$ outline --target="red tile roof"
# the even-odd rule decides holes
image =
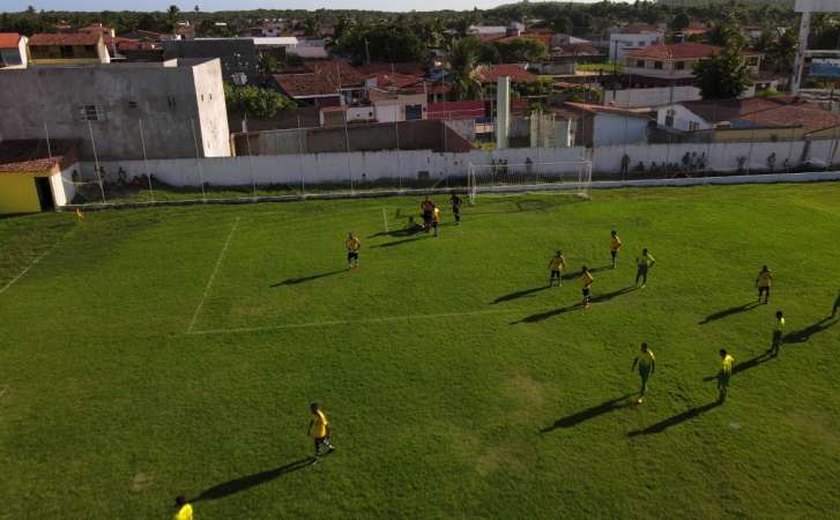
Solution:
[[[450,120],[485,118],[489,110],[491,101],[481,100],[469,100],[465,101],[459,101],[439,103],[429,103],[427,114],[428,119],[443,119]],[[512,115],[519,116],[524,115],[526,111],[528,103],[527,99],[521,98],[515,98],[511,100],[511,111]]]
[[[17,33],[0,33],[0,49],[4,49],[17,48],[21,37],[21,35]]]
[[[539,41],[548,47],[551,43],[552,36],[551,34],[527,32],[521,34],[518,36],[509,36],[503,37],[493,40],[494,43],[510,43],[517,40],[522,39],[529,39]]]
[[[682,102],[683,106],[710,123],[735,120],[752,113],[775,108],[791,103],[793,98],[789,97],[775,97],[773,98],[753,98],[703,101],[703,100]]]
[[[76,162],[76,142],[68,140],[50,140],[50,147],[48,148],[45,140],[5,140],[0,143],[0,173],[28,172],[37,173],[53,171],[57,167],[62,170]]]
[[[409,75],[400,73],[392,74],[378,74],[374,76],[376,79],[376,86],[380,88],[392,88],[401,89],[421,83],[423,80],[422,76]]]
[[[840,114],[830,112],[812,104],[790,104],[752,113],[739,119],[754,122],[760,127],[794,127],[803,128],[806,133],[810,133],[840,126]]]
[[[67,45],[83,45],[85,46],[96,45],[101,37],[101,34],[70,33],[64,34],[57,34],[42,33],[35,34],[29,39],[29,47],[38,46]]]
[[[338,95],[340,88],[346,88],[361,87],[364,83],[364,77],[357,71],[345,62],[338,60],[330,61],[311,61],[305,62],[303,70],[310,72],[301,72],[278,74],[273,76],[279,87],[288,95],[294,98],[303,98],[321,96]]]
[[[482,65],[477,68],[477,78],[483,83],[495,83],[499,77],[507,76],[511,78],[511,83],[529,83],[538,80],[537,76],[527,71],[520,64],[500,64],[498,65]]]
[[[377,62],[359,66],[355,68],[358,72],[367,77],[371,77],[380,74],[389,74],[393,73],[418,76],[425,76],[425,70],[421,64],[415,62],[381,63]]]
[[[684,42],[686,43],[668,44],[655,44],[643,49],[635,50],[628,53],[628,57],[635,59],[638,58],[645,58],[666,60],[675,59],[698,59],[705,58],[720,52],[721,48],[716,46],[693,42]]]
[[[303,64],[307,69],[316,74],[324,76],[334,77],[337,82],[340,77],[340,82],[342,87],[360,86],[364,84],[365,77],[361,73],[344,61],[340,60],[326,60],[324,61],[307,61]]]

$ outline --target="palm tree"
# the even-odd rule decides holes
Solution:
[[[450,85],[456,100],[481,98],[483,93],[482,85],[477,77],[477,72],[480,42],[476,37],[466,37],[457,40],[452,44],[449,54],[449,64],[451,79]]]

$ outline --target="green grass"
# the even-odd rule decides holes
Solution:
[[[0,219],[0,289],[40,256],[41,260],[0,296],[0,518],[166,518],[174,495],[205,496],[195,504],[197,520],[247,518],[829,518],[840,510],[836,481],[840,468],[839,324],[825,320],[840,284],[837,241],[840,228],[840,183],[597,191],[590,203],[559,195],[481,198],[464,212],[464,225],[455,227],[447,210],[440,238],[381,235],[383,207],[392,227],[402,223],[420,202],[409,198],[130,210],[90,213],[80,226],[69,213]],[[596,271],[593,309],[580,311],[578,281],[548,290],[546,266],[553,251],[562,247],[573,267],[607,265],[610,228],[616,228],[626,244],[617,269]],[[333,424],[337,452],[317,465],[287,472],[277,469],[310,455],[311,441],[305,436],[308,403],[319,400]],[[640,341],[649,342],[659,362],[644,406],[598,406],[636,391],[639,380],[629,369]],[[706,317],[754,300],[753,278],[764,262],[773,268],[777,279],[771,303],[700,324]],[[716,372],[722,346],[749,368],[735,375],[727,403],[713,408],[715,385],[702,379]],[[750,365],[769,345],[774,310],[784,309],[794,339],[775,360]],[[633,283],[633,255],[646,246],[658,260],[647,288],[602,299]],[[343,237],[352,228],[364,243],[359,271],[344,272]]]

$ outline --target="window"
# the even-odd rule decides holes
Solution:
[[[174,109],[176,105],[176,98],[173,96],[168,96],[167,98],[167,102],[170,109]]]
[[[129,101],[128,103],[128,107],[131,108],[137,108],[138,106],[137,102],[135,101]]]
[[[683,61],[679,61],[675,62],[675,69],[678,70],[684,70],[685,68],[685,62]]]
[[[643,60],[637,60],[636,65],[639,68],[644,68],[645,66],[645,61]]]
[[[422,105],[415,104],[413,105],[406,105],[405,110],[406,120],[417,120],[422,119]]]
[[[74,54],[73,51],[73,46],[64,45],[60,47],[60,54],[61,58],[72,58]]]
[[[659,61],[655,61],[653,62],[654,66],[654,69],[660,70],[663,69],[663,62]]]
[[[666,116],[665,121],[665,125],[672,128],[674,125],[674,116],[669,114],[669,115]]]
[[[104,112],[101,105],[80,105],[79,108],[79,117],[81,121],[103,121],[105,118]]]
[[[694,121],[690,121],[689,124],[689,131],[695,131],[699,130],[699,122]]]

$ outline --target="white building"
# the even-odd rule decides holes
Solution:
[[[644,49],[648,47],[665,41],[663,31],[653,27],[643,27],[639,28],[625,27],[611,32],[609,42],[609,57],[611,61],[624,61],[628,53],[635,50]]]
[[[28,63],[27,48],[28,37],[15,33],[0,33],[0,69],[22,68],[26,68]]]

